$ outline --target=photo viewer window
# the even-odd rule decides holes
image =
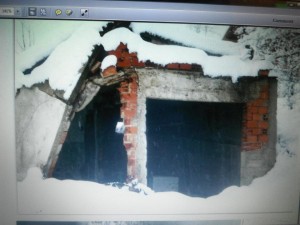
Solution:
[[[189,224],[180,220],[168,223],[170,215],[182,216],[183,220],[198,220],[190,224],[202,224],[203,219],[223,221],[215,224],[249,224],[258,223],[285,224],[298,222],[299,198],[299,150],[300,100],[300,29],[292,27],[276,27],[255,25],[126,20],[51,20],[16,18],[14,22],[14,61],[16,168],[18,211],[19,215],[85,215],[137,215],[158,220],[152,215],[168,217],[161,223]],[[155,224],[145,222],[107,222],[107,224]],[[85,18],[91,14],[87,8],[81,16]],[[28,224],[21,217],[19,224]],[[260,219],[261,214],[272,215]]]

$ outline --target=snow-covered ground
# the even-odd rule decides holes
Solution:
[[[18,199],[19,213],[24,214],[127,214],[160,215],[229,214],[294,213],[292,217],[282,221],[287,223],[295,221],[295,212],[298,208],[299,200],[299,167],[300,135],[299,131],[300,121],[300,87],[295,84],[293,98],[293,108],[289,104],[285,95],[279,96],[277,108],[278,139],[277,148],[277,160],[274,168],[263,177],[255,179],[249,186],[235,187],[237,186],[228,187],[219,194],[208,198],[192,198],[176,192],[170,192],[152,193],[145,195],[92,182],[71,180],[43,179],[40,169],[34,167],[28,171],[26,179],[18,183]],[[163,65],[170,63],[197,63],[202,65],[205,74],[212,76],[231,75],[234,82],[240,76],[254,76],[261,69],[272,69],[273,66],[269,60],[263,59],[248,60],[245,56],[249,53],[243,50],[242,44],[222,41],[215,34],[221,30],[220,26],[215,30],[210,26],[204,36],[200,37],[200,32],[196,28],[189,25],[182,28],[184,36],[179,30],[165,24],[163,28],[164,34],[157,31],[154,26],[145,24],[141,27],[137,24],[132,24],[133,32],[125,28],[118,28],[100,37],[98,33],[106,23],[96,22],[86,23],[73,29],[68,29],[57,42],[44,51],[39,52],[38,44],[16,55],[16,90],[24,85],[29,87],[35,83],[49,79],[50,86],[54,89],[65,90],[65,99],[69,97],[80,75],[79,70],[87,60],[95,44],[102,44],[106,50],[113,50],[122,42],[127,44],[130,52],[137,52],[139,59],[143,61],[150,60],[155,63]],[[159,46],[144,41],[140,38],[139,33],[148,30],[150,32],[184,44],[190,47],[170,46]],[[48,56],[47,60],[28,75],[24,76],[22,70],[29,68],[45,56]],[[219,57],[207,55],[206,51],[212,51],[223,56]],[[190,32],[195,39],[190,43],[187,39]],[[31,57],[26,57],[30,52],[37,52]],[[201,44],[195,44],[198,36]],[[280,88],[286,88],[283,84],[279,83]],[[218,48],[214,48],[214,43],[218,43]],[[277,71],[277,76],[284,76]],[[204,45],[202,40],[208,40]],[[46,39],[51,38],[49,33]]]

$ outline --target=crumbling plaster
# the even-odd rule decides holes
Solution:
[[[57,136],[60,132],[59,131],[67,105],[56,98],[50,96],[37,88],[28,89],[22,88],[17,95],[15,100],[16,114],[16,150],[17,172],[17,179],[22,180],[24,179],[29,168],[35,166],[43,167],[47,162],[49,156],[57,147],[54,142],[57,142]]]

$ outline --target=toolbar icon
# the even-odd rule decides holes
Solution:
[[[89,10],[87,9],[81,9],[80,12],[81,17],[88,17],[89,15]]]
[[[47,16],[47,9],[45,8],[40,8],[40,16]]]
[[[67,10],[65,12],[67,16],[71,16],[73,14],[73,10],[69,9],[65,9]]]
[[[15,8],[15,16],[22,16],[22,9],[20,8]]]
[[[28,10],[28,16],[37,16],[37,8],[35,7],[29,7]]]
[[[56,9],[55,12],[56,16],[60,16],[62,14],[62,10],[60,9]]]

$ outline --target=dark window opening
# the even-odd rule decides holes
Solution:
[[[121,106],[119,93],[115,87],[104,88],[104,86],[89,105],[84,109],[76,114],[72,122],[65,142],[60,153],[53,175],[53,177],[60,179],[71,179],[96,181],[101,183],[118,182],[125,182],[126,178],[127,158],[125,149],[123,145],[123,135],[115,132],[115,128],[118,121],[120,121],[120,106]]]
[[[150,187],[157,191],[177,191],[191,196],[208,197],[219,193],[228,186],[240,184],[240,159],[243,104],[235,103],[209,103],[148,99],[146,103],[147,109],[146,121],[147,131],[147,180]]]

